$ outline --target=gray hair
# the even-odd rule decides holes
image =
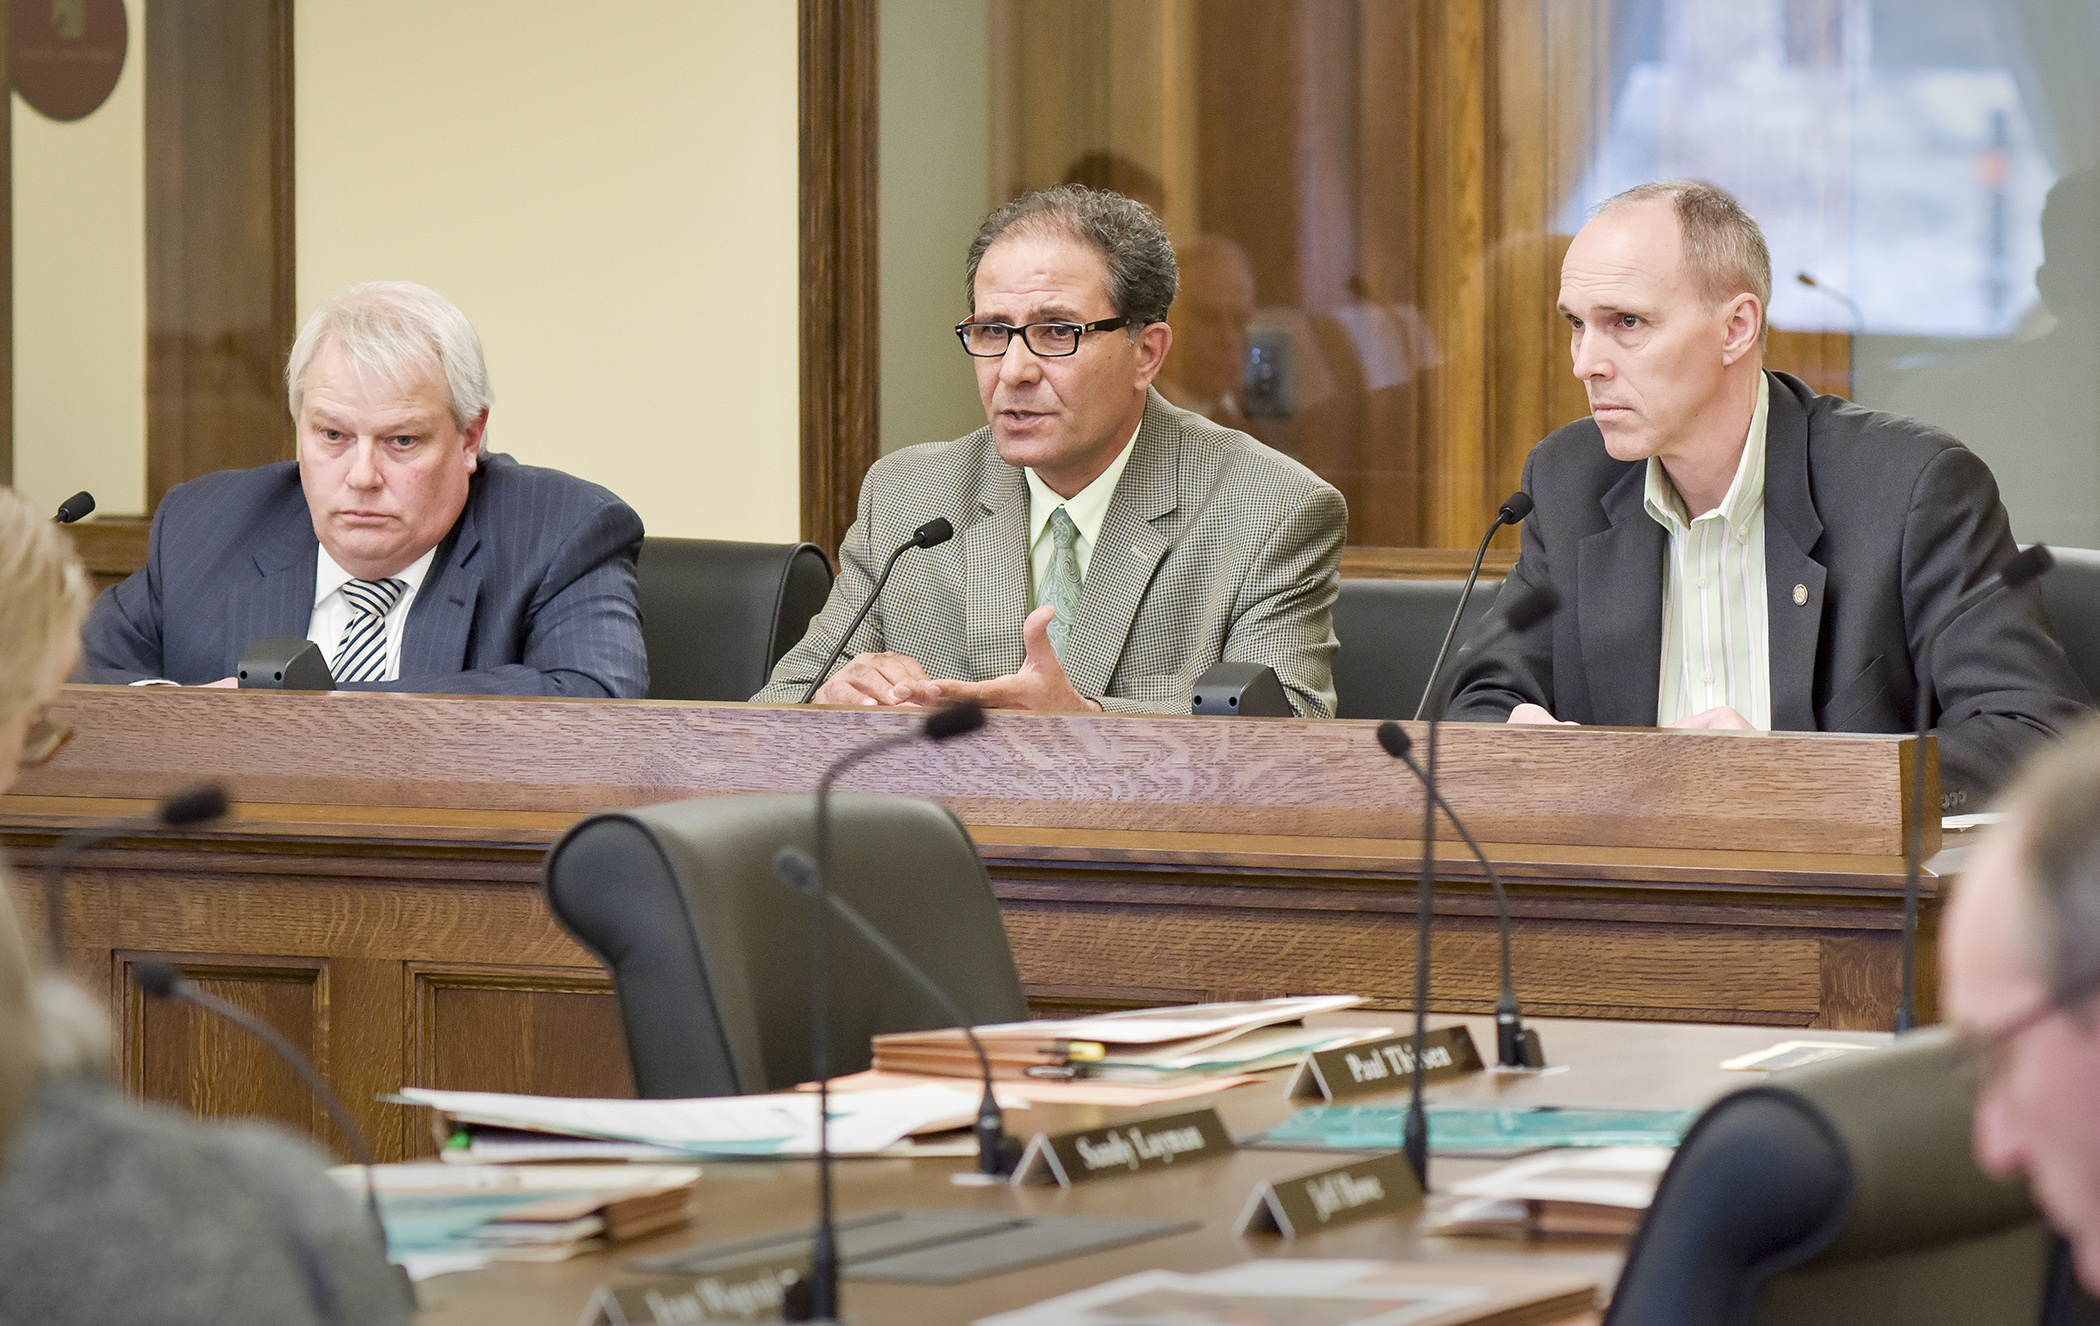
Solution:
[[[964,283],[967,306],[974,315],[974,282],[984,255],[993,244],[1010,234],[1060,234],[1084,243],[1102,256],[1107,268],[1108,297],[1117,315],[1132,319],[1132,336],[1144,324],[1165,321],[1177,290],[1178,270],[1172,245],[1156,214],[1142,204],[1115,192],[1071,183],[1025,194],[993,212],[980,227],[969,249]]]
[[[2022,886],[2029,905],[2024,929],[2027,965],[2060,1007],[2075,1008],[2100,990],[2100,722],[2090,722],[2028,768],[2005,800],[2013,815]]]
[[[464,314],[449,300],[429,288],[408,282],[369,282],[354,286],[326,302],[308,319],[292,346],[286,369],[289,406],[295,420],[301,412],[307,374],[323,343],[333,340],[340,347],[351,370],[362,382],[370,375],[400,387],[437,369],[447,383],[449,408],[456,426],[463,430],[492,405],[493,395],[480,338]]]
[[[1759,347],[1767,345],[1772,284],[1769,248],[1758,222],[1729,192],[1701,180],[1677,179],[1640,185],[1609,198],[1594,210],[1593,217],[1639,203],[1661,199],[1671,200],[1681,229],[1683,261],[1709,303],[1716,306],[1745,291],[1758,297],[1760,310]]]

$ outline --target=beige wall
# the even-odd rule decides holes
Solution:
[[[67,124],[50,121],[13,93],[11,127],[13,161],[14,397],[14,486],[40,508],[51,508],[81,488],[93,492],[103,514],[142,513],[145,490],[143,132],[144,0],[126,0],[130,37],[125,67],[109,99],[87,117]]]
[[[941,0],[883,0],[880,13],[880,441],[883,450],[966,434],[986,423],[968,360],[949,329],[967,313],[960,287],[968,244],[991,204],[990,6]]]
[[[606,484],[636,507],[653,535],[789,540],[798,534],[797,6],[633,0],[611,7],[529,0],[299,0],[295,13],[297,284],[301,318],[327,295],[362,279],[407,279],[431,285],[459,303],[483,335],[497,397],[489,439],[494,448]]]

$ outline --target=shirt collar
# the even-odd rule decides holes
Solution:
[[[339,566],[327,552],[325,546],[318,549],[316,585],[314,603],[316,607],[350,581],[357,578]],[[390,577],[405,582],[404,599],[410,593],[418,589],[433,563],[436,550],[433,546],[408,567]]]
[[[1069,499],[1060,496],[1039,478],[1032,468],[1023,469],[1030,496],[1029,519],[1029,547],[1034,547],[1053,512],[1062,506],[1089,547],[1096,543],[1117,484],[1134,450],[1134,445],[1143,421],[1117,456],[1098,477]]]
[[[1717,517],[1729,530],[1737,529],[1760,513],[1765,499],[1766,441],[1770,379],[1760,372],[1756,403],[1736,475],[1718,508],[1699,518]],[[1651,457],[1647,463],[1644,505],[1648,515],[1669,532],[1685,530],[1694,522],[1688,520],[1684,504],[1658,458]]]

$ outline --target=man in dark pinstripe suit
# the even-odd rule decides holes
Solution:
[[[1272,666],[1300,715],[1333,715],[1331,610],[1347,519],[1342,495],[1305,468],[1247,436],[1172,406],[1150,388],[1173,338],[1165,319],[1177,279],[1173,248],[1150,210],[1116,194],[1066,185],[1018,199],[990,216],[973,242],[965,281],[972,317],[956,329],[975,365],[989,426],[962,439],[907,448],[876,463],[862,485],[859,518],[841,546],[840,574],[826,607],[755,699],[779,704],[800,700],[867,594],[883,558],[925,520],[945,515],[957,532],[948,543],[908,554],[851,642],[852,659],[817,691],[818,703],[925,706],[969,697],[989,707],[1058,711],[1189,712],[1195,680],[1221,658]]]
[[[87,680],[106,683],[231,685],[238,658],[258,638],[306,636],[321,647],[340,689],[641,697],[649,684],[635,591],[635,562],[644,530],[635,512],[604,488],[481,449],[492,397],[479,338],[460,310],[431,290],[401,282],[356,286],[315,312],[293,346],[286,374],[297,427],[299,460],[205,477],[171,490],[155,514],[147,565],[98,599],[84,633]]]

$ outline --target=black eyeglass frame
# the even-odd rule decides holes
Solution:
[[[2062,1014],[2076,1018],[2083,1016],[2098,990],[2088,989],[2080,993],[2076,991],[2068,1002],[2052,996],[2046,997],[2003,1025],[1983,1031],[1958,1031],[1954,1037],[1953,1054],[1955,1069],[1979,1097],[1998,1083],[2008,1069],[2012,1048],[2020,1039],[2055,1015]]]
[[[996,322],[978,322],[966,319],[953,328],[967,355],[979,358],[1000,358],[1009,350],[1016,332],[1031,352],[1042,358],[1067,357],[1077,353],[1084,335],[1088,333],[1119,330],[1132,325],[1134,319],[1126,315],[1082,324],[1059,320],[1032,323],[1019,326]],[[1039,348],[1030,334],[1036,328],[1057,328],[1073,332],[1073,342],[1070,349],[1062,351],[1045,351]],[[997,352],[981,353],[970,349],[970,333],[973,328],[1002,329],[1008,338]]]

